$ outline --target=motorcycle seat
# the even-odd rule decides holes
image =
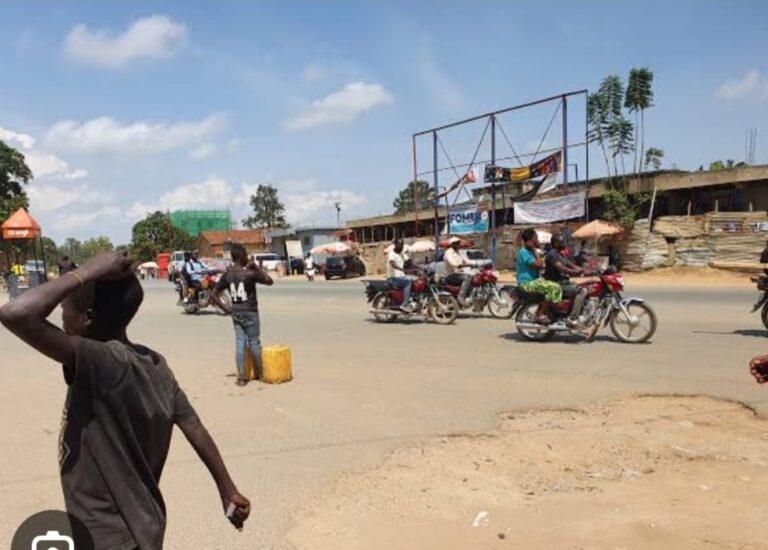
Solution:
[[[387,280],[367,280],[363,281],[368,287],[372,288],[377,292],[381,292],[386,291],[392,289]]]
[[[532,302],[536,303],[545,301],[545,297],[542,293],[529,292],[519,287],[515,287],[515,292],[518,298],[526,302]]]

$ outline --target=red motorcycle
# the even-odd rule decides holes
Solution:
[[[386,280],[370,280],[362,281],[366,286],[366,294],[368,302],[372,304],[371,312],[377,322],[392,323],[400,316],[407,317],[413,315],[428,317],[439,324],[445,325],[452,324],[457,319],[459,312],[459,304],[451,294],[442,290],[438,286],[435,274],[430,271],[423,271],[412,281],[411,292],[412,311],[406,311],[402,310],[404,295],[404,290],[400,288],[392,288]]]
[[[448,292],[456,299],[462,310],[471,310],[476,313],[480,313],[487,307],[491,315],[496,318],[511,318],[514,311],[514,289],[510,286],[498,286],[498,274],[491,266],[487,265],[473,273],[468,294],[462,302],[459,298],[463,279],[452,274],[440,279],[439,284],[440,288]]]
[[[542,295],[529,293],[516,287],[516,299],[514,307],[516,327],[523,338],[534,341],[546,341],[556,333],[582,334],[588,342],[593,340],[601,326],[610,326],[612,333],[621,341],[627,343],[642,343],[648,341],[655,333],[657,326],[657,318],[653,309],[642,299],[635,297],[623,297],[624,277],[613,268],[597,273],[598,279],[580,283],[578,287],[586,289],[587,295],[580,318],[580,322],[573,324],[569,322],[574,296],[565,296],[561,302],[550,305],[549,316],[552,322],[548,325],[536,321],[538,307],[544,299]]]

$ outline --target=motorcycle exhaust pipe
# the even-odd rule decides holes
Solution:
[[[560,331],[566,331],[570,329],[562,323],[554,323],[549,325],[545,325],[529,322],[517,322],[515,327],[527,330],[537,330]]]

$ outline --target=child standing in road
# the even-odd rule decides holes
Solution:
[[[236,357],[238,376],[236,383],[239,387],[248,383],[245,371],[245,359],[246,347],[250,348],[259,378],[263,370],[260,337],[260,321],[256,285],[261,284],[269,286],[273,285],[273,280],[261,266],[248,263],[248,256],[244,246],[234,243],[231,248],[231,254],[233,265],[221,278],[217,284],[212,294],[212,298],[219,307],[227,310],[220,298],[220,294],[225,291],[229,291],[232,301],[231,313],[234,326],[236,343]]]
[[[0,309],[0,322],[16,335],[41,353],[61,364],[68,389],[60,437],[60,472],[67,511],[81,520],[88,528],[96,548],[156,550],[162,548],[166,523],[165,505],[158,485],[168,453],[174,424],[180,428],[215,479],[227,517],[240,529],[250,512],[250,502],[239,493],[226,468],[217,447],[160,354],[128,340],[127,328],[142,303],[143,291],[126,256],[115,253],[102,253],[87,264],[55,280],[34,288]],[[47,318],[60,303],[63,308],[63,330],[48,322]]]

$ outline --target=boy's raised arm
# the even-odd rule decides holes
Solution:
[[[115,253],[102,253],[79,269],[55,280],[38,286],[29,290],[13,301],[0,308],[0,322],[21,339],[40,352],[61,364],[71,364],[75,355],[73,338],[46,320],[48,316],[64,299],[69,294],[82,285],[103,278],[118,278],[128,273],[130,262],[126,256]]]

